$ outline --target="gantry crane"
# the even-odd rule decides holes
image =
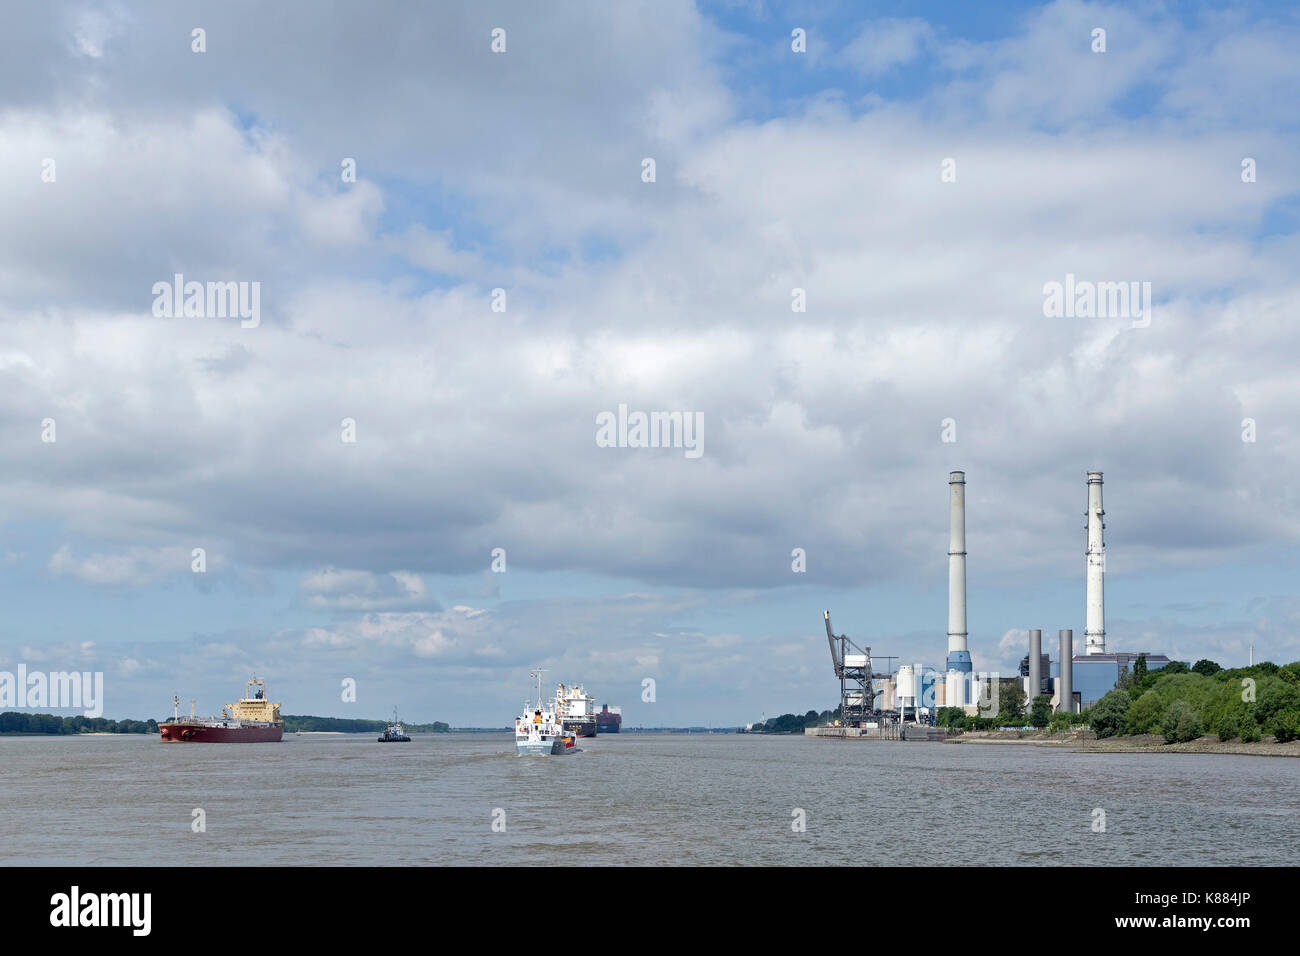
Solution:
[[[835,673],[841,684],[840,714],[843,724],[847,726],[857,726],[862,722],[870,719],[875,712],[872,665],[870,647],[860,648],[845,635],[834,635],[828,609],[824,613],[825,626]]]

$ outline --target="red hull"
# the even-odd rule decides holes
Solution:
[[[218,727],[180,723],[182,724],[161,724],[160,729],[162,742],[180,742],[193,743],[208,742],[227,743],[278,742],[282,740],[283,728],[279,726],[244,726]]]

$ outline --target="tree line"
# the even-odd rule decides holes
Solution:
[[[36,714],[8,711],[0,714],[0,735],[9,734],[73,735],[83,733],[152,734],[160,733],[157,722],[153,719],[143,721],[130,719],[114,720],[101,717],[91,718],[82,716],[64,717],[48,714]]]
[[[286,733],[305,732],[340,732],[344,733],[381,732],[390,725],[390,721],[353,718],[320,717],[307,715],[283,715],[284,728]],[[403,726],[408,732],[419,733],[450,733],[450,725],[439,720],[429,724],[415,724],[403,722]]]
[[[141,720],[128,719],[114,720],[101,717],[91,718],[80,716],[64,717],[48,714],[37,714],[9,711],[0,714],[0,735],[72,735],[84,733],[159,734],[159,724],[155,719]],[[283,718],[285,732],[380,732],[388,726],[388,722],[380,720],[331,718],[305,715],[288,715]],[[450,726],[444,722],[436,721],[429,724],[403,724],[410,733],[450,733]]]
[[[1213,661],[1200,660],[1189,670],[1184,664],[1171,671],[1174,664],[1149,672],[1143,655],[1139,657],[1131,673],[1122,674],[1115,688],[1106,694],[1089,712],[1092,725],[1099,738],[1125,734],[1161,734],[1168,743],[1190,741],[1207,734],[1217,735],[1222,742],[1237,739],[1250,743],[1271,735],[1278,743],[1300,739],[1300,661],[1284,665],[1266,662],[1243,668],[1225,669]]]

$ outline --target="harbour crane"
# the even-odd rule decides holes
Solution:
[[[841,686],[840,714],[842,722],[847,726],[855,726],[868,719],[875,713],[873,677],[870,647],[860,648],[845,635],[834,635],[828,610],[824,610],[824,622],[834,669]]]

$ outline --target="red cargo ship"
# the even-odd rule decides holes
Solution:
[[[616,734],[620,732],[621,724],[621,708],[616,707],[611,711],[609,705],[602,705],[602,709],[596,716],[596,729],[598,734]]]
[[[198,718],[193,715],[193,701],[190,717],[179,718],[179,698],[174,696],[174,718],[159,725],[162,742],[277,742],[282,740],[283,724],[280,715],[280,705],[271,703],[266,699],[265,682],[254,677],[246,685],[246,697],[223,709],[221,717]]]

